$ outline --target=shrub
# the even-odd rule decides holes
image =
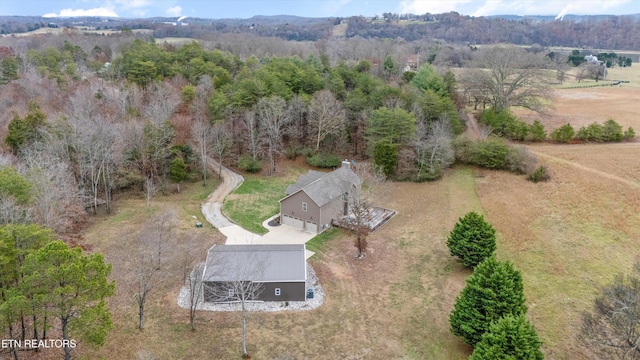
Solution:
[[[543,354],[540,350],[541,342],[534,328],[526,318],[522,315],[515,316],[507,315],[491,325],[486,333],[483,334],[479,343],[477,343],[469,360],[517,359],[526,360],[541,360],[544,358]]]
[[[536,157],[523,146],[519,146],[515,148],[509,147],[509,152],[506,157],[506,164],[507,170],[514,173],[521,174],[527,174],[532,172],[537,162]]]
[[[287,159],[293,160],[297,159],[296,158],[299,154],[299,148],[298,148],[294,146],[290,146],[285,149],[285,152]]]
[[[251,173],[257,173],[261,171],[262,167],[262,162],[258,160],[254,160],[251,156],[247,155],[242,155],[238,160],[238,167],[242,170]]]
[[[495,257],[491,256],[476,266],[473,273],[466,281],[466,286],[456,300],[450,319],[451,330],[453,334],[462,337],[465,343],[474,346],[480,341],[483,334],[488,331],[492,323],[509,314],[516,316],[525,314],[527,309],[523,292],[523,285],[521,273],[516,270],[510,262],[499,262]]]
[[[603,141],[610,142],[621,142],[623,138],[622,126],[617,123],[614,119],[608,119],[603,126],[602,137]]]
[[[484,260],[492,255],[496,248],[495,230],[492,225],[485,221],[483,217],[475,212],[469,212],[456,223],[447,240],[447,245],[452,256],[457,256],[462,261],[463,265],[469,268],[473,268]]]
[[[307,157],[309,157],[315,155],[315,149],[311,148],[303,148],[298,150],[297,149],[297,154],[300,155]]]
[[[529,125],[522,121],[516,119],[507,125],[506,132],[506,137],[512,140],[520,141],[524,141],[527,137],[529,133]]]
[[[561,127],[553,131],[550,136],[553,141],[567,143],[573,140],[575,134],[575,130],[573,128],[570,124],[566,124]]]
[[[533,169],[537,161],[535,157],[524,147],[513,148],[502,139],[494,137],[487,138],[489,139],[475,141],[465,138],[458,138],[453,142],[456,159],[462,162],[470,164],[475,164],[489,169],[508,170],[515,173],[524,174],[530,173]]]
[[[481,124],[487,125],[494,129],[495,134],[501,136],[508,136],[508,129],[518,120],[507,110],[496,111],[493,109],[487,109],[481,114],[480,121]]]
[[[586,130],[587,136],[587,141],[602,142],[603,140],[603,129],[602,125],[599,124],[595,122],[587,126]]]
[[[507,169],[507,157],[510,151],[509,147],[504,140],[497,138],[487,138],[489,139],[479,141],[475,144],[474,155],[474,162],[479,165],[491,169]]]
[[[635,136],[635,132],[633,128],[631,127],[629,127],[627,131],[624,132],[624,139],[628,141],[631,141]]]
[[[539,120],[535,120],[533,124],[529,126],[529,133],[531,141],[540,142],[545,140],[547,136],[547,134],[544,127]]]
[[[460,136],[453,140],[454,152],[456,160],[469,164],[474,164],[475,162],[474,158],[475,146],[476,142],[466,137]]]
[[[320,153],[306,158],[306,162],[310,165],[317,167],[326,168],[332,168],[340,166],[341,162],[341,158],[335,155]]]
[[[549,180],[550,180],[550,175],[548,170],[546,166],[542,165],[541,165],[532,172],[531,172],[527,178],[530,182],[531,181],[535,183],[540,182],[545,182]]]

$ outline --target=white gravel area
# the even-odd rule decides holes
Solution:
[[[290,301],[286,302],[274,301],[255,301],[245,304],[248,311],[261,311],[266,312],[287,311],[311,310],[318,307],[323,303],[324,297],[324,292],[312,267],[307,261],[307,280],[306,289],[313,288],[314,292],[314,297],[305,301]],[[227,303],[222,303],[204,302],[201,295],[197,310],[214,311],[241,311],[241,305],[239,302]],[[178,304],[181,308],[190,309],[189,298],[189,287],[187,285],[182,287],[177,299]]]

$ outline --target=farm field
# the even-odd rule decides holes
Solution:
[[[608,79],[630,81],[613,87],[607,86],[588,88],[576,88],[580,86],[607,84],[611,82],[602,82],[597,83],[593,80],[584,80],[578,84],[570,75],[569,80],[563,83],[559,88],[555,89],[555,99],[552,107],[547,114],[542,115],[523,109],[515,109],[513,113],[530,124],[538,118],[549,132],[569,122],[577,130],[582,126],[586,126],[594,122],[603,123],[609,119],[613,119],[625,128],[632,127],[640,130],[640,118],[638,114],[638,103],[640,103],[640,66],[635,66],[624,68],[616,67],[608,70]]]

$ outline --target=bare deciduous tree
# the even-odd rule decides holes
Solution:
[[[205,283],[207,292],[214,301],[226,301],[239,303],[241,307],[241,313],[242,337],[241,341],[243,356],[247,357],[246,336],[247,304],[251,301],[255,300],[259,297],[265,287],[261,281],[264,277],[264,273],[267,266],[265,260],[254,255],[249,256],[246,262],[238,263],[231,263],[222,257],[219,252],[215,254],[220,258],[211,260],[216,262],[227,269],[226,271],[235,275],[235,280],[212,284]]]
[[[195,320],[196,312],[198,308],[202,301],[203,289],[203,283],[202,283],[204,267],[204,263],[198,263],[189,274],[187,278],[187,284],[189,288],[189,315],[191,330],[195,332]]]
[[[145,321],[145,307],[150,291],[165,279],[170,273],[169,269],[163,268],[163,253],[168,242],[171,231],[171,222],[176,214],[169,212],[149,219],[137,235],[137,241],[134,247],[127,250],[130,258],[130,262],[133,266],[128,273],[122,275],[122,281],[126,289],[134,299],[138,308],[138,329],[143,330]]]
[[[192,125],[191,130],[192,138],[198,150],[201,161],[203,181],[203,186],[206,186],[207,166],[207,158],[211,148],[211,142],[212,128],[210,123],[205,119],[200,118],[195,121]]]
[[[148,101],[142,112],[144,118],[152,122],[157,126],[161,126],[165,122],[172,116],[180,102],[179,92],[169,84],[164,82],[162,83],[152,83],[147,89]]]
[[[581,338],[582,342],[596,353],[604,358],[626,360],[640,360],[640,263],[636,263],[634,273],[626,276],[621,274],[616,276],[613,283],[602,288],[600,294],[596,299],[593,311],[583,314]]]
[[[33,186],[33,218],[39,223],[61,234],[65,233],[73,229],[74,222],[86,214],[83,208],[77,184],[68,163],[51,152],[51,148],[45,148],[43,144],[35,144],[35,146],[23,150],[22,169],[29,181]]]
[[[494,46],[480,49],[474,61],[474,69],[465,71],[461,81],[467,91],[477,93],[486,93],[490,99],[493,108],[497,111],[514,106],[523,107],[538,112],[544,112],[546,104],[544,100],[551,99],[553,95],[549,80],[543,71],[545,64],[541,54],[535,54],[514,46],[506,47]]]
[[[309,107],[309,125],[316,134],[316,151],[319,150],[320,142],[328,135],[338,134],[345,127],[345,111],[341,102],[337,100],[329,90],[320,90],[314,94]]]
[[[432,176],[437,176],[444,169],[451,165],[455,159],[453,147],[452,143],[453,139],[453,133],[450,126],[450,121],[447,116],[442,116],[440,119],[429,124],[422,122],[418,123],[416,130],[416,136],[413,145],[415,151],[418,164],[417,178],[420,179],[425,171]]]
[[[258,156],[259,149],[260,143],[260,128],[257,120],[254,111],[245,111],[243,118],[243,124],[247,132],[247,139],[248,149],[251,154],[253,160],[256,161]]]
[[[231,138],[228,131],[223,123],[220,122],[215,124],[212,128],[211,139],[212,137],[212,148],[218,158],[218,163],[219,167],[218,172],[218,179],[221,179],[223,158],[229,147],[232,143]]]
[[[260,126],[264,141],[266,154],[269,159],[269,164],[268,175],[272,175],[276,170],[276,158],[282,151],[282,138],[286,131],[286,127],[290,121],[290,117],[287,109],[285,100],[277,96],[273,96],[268,98],[261,98],[255,106],[255,112],[259,119]]]
[[[362,182],[360,185],[350,185],[350,189],[343,189],[345,203],[348,207],[349,217],[345,219],[347,227],[352,230],[355,235],[354,245],[357,249],[356,258],[364,258],[367,245],[367,238],[371,231],[371,222],[374,212],[374,199],[379,198],[382,194],[384,188],[385,178],[381,172],[375,170],[367,163],[358,163],[351,166],[354,172]]]

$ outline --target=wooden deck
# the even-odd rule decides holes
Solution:
[[[367,217],[366,225],[369,229],[369,232],[373,232],[375,231],[384,225],[395,216],[396,212],[395,210],[382,208],[378,207],[373,207]],[[352,214],[343,218],[333,225],[349,229],[353,229],[354,218]]]

